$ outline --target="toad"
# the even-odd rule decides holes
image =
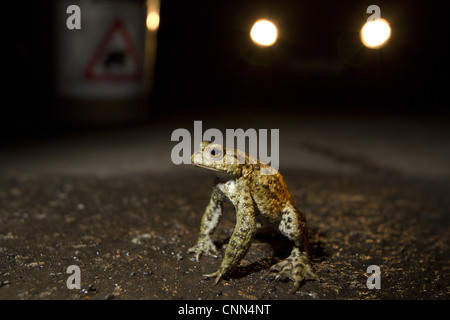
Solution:
[[[215,272],[204,276],[214,278],[216,285],[223,276],[230,273],[247,253],[257,229],[257,223],[272,227],[293,242],[293,248],[289,256],[271,267],[271,271],[278,272],[277,279],[282,279],[286,277],[294,282],[292,292],[297,291],[303,281],[307,279],[318,280],[318,277],[312,269],[307,252],[308,246],[308,231],[304,214],[295,207],[294,201],[280,173],[276,170],[242,151],[226,148],[219,144],[214,144],[207,142],[201,142],[200,149],[191,156],[192,165],[213,171],[216,175],[213,189],[210,200],[202,217],[198,242],[187,251],[194,254],[197,262],[202,254],[206,255],[217,256],[217,249],[210,236],[216,227],[222,214],[224,202],[229,202],[234,206],[236,214],[236,224],[232,235],[227,245],[220,268]]]

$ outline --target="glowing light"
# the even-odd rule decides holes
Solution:
[[[389,40],[391,33],[391,29],[387,21],[383,19],[376,19],[368,22],[362,27],[360,35],[361,36],[361,40],[366,47],[371,48],[378,48],[382,46]]]
[[[278,32],[276,26],[271,22],[267,20],[263,19],[256,21],[251,30],[250,36],[253,41],[259,45],[264,46],[269,46],[273,45],[276,41]]]
[[[147,16],[146,23],[148,29],[152,31],[154,31],[158,29],[160,21],[160,17],[158,13],[154,11],[150,11]]]

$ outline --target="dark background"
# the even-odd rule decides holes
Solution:
[[[248,105],[247,110],[252,112],[263,109],[274,111],[282,105],[287,115],[299,112],[325,113],[342,112],[364,114],[379,112],[409,116],[448,116],[448,78],[446,74],[448,67],[443,11],[439,2],[429,1],[379,1],[375,3],[381,8],[381,17],[390,21],[392,36],[388,45],[378,50],[371,50],[364,47],[359,39],[359,31],[369,15],[364,12],[372,2],[366,1],[219,1],[198,1],[192,2],[163,0],[161,4],[161,22],[158,34],[158,47],[154,91],[148,106],[150,113],[149,118],[174,117],[191,112],[215,113],[210,105]],[[59,130],[65,126],[55,115],[53,64],[52,6],[50,1],[30,2],[7,4],[3,10],[6,22],[4,50],[7,54],[3,68],[4,82],[1,122],[2,138],[11,139],[17,136]],[[250,41],[249,31],[254,21],[262,17],[270,18],[279,28],[279,37],[275,47],[259,48]]]

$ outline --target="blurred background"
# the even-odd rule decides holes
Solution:
[[[18,166],[20,170],[54,172],[59,165],[59,173],[144,172],[176,169],[169,156],[176,142],[170,141],[172,131],[185,127],[192,135],[194,119],[203,121],[203,131],[209,128],[280,129],[280,168],[289,167],[344,172],[358,167],[359,160],[414,175],[444,177],[450,176],[449,127],[448,58],[443,42],[446,36],[440,3],[431,1],[381,1],[376,4],[380,18],[387,21],[391,28],[390,38],[381,46],[370,48],[363,44],[360,34],[363,27],[376,12],[367,8],[375,3],[366,1],[320,2],[283,0],[275,2],[250,0],[233,3],[228,1],[120,0],[60,0],[8,4],[5,84],[1,120],[1,140],[7,147],[0,160],[5,171]],[[277,27],[273,45],[260,45],[252,36],[255,22],[261,19],[269,20]],[[272,34],[267,30],[262,32],[263,37]]]
[[[92,1],[73,1],[62,4],[58,12],[53,1],[16,2],[5,6],[6,31],[4,81],[1,123],[2,139],[10,140],[25,135],[33,135],[56,130],[79,129],[94,124],[107,123],[117,125],[157,120],[162,117],[177,118],[196,113],[203,115],[216,116],[229,112],[255,112],[259,110],[289,114],[304,113],[365,113],[382,112],[404,116],[448,116],[448,60],[444,44],[446,36],[442,18],[443,12],[439,3],[432,1],[377,1],[382,17],[388,21],[393,32],[387,46],[377,49],[368,49],[362,43],[358,34],[370,14],[366,13],[367,6],[375,3],[367,1],[323,1],[319,2],[292,0],[270,1],[185,1],[163,0],[157,4],[160,15],[159,25],[155,28],[151,55],[138,56],[141,61],[156,59],[154,67],[141,67],[152,80],[144,84],[143,95],[146,99],[142,103],[145,114],[136,112],[132,115],[108,119],[106,110],[92,122],[61,116],[68,104],[67,100],[60,101],[58,53],[62,40],[82,31],[86,35],[104,36],[106,27],[89,24],[89,19],[96,19],[89,7]],[[255,21],[262,18],[269,19],[279,28],[277,42],[271,47],[257,46],[249,37],[250,30]],[[81,10],[82,30],[68,30],[63,23],[71,16],[63,11],[69,4],[79,4]],[[141,21],[142,32],[145,32],[145,1],[128,1],[142,7],[142,12],[137,11],[135,20]],[[67,58],[66,63],[80,70],[87,66],[80,64]],[[99,1],[113,7],[122,1]],[[78,104],[88,103],[82,96]],[[135,43],[138,50],[144,43]],[[133,103],[125,101],[130,109]]]

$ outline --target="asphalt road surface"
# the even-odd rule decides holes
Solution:
[[[312,262],[321,281],[306,281],[295,295],[289,292],[293,282],[276,280],[269,267],[290,253],[290,243],[272,231],[264,228],[255,237],[249,252],[236,271],[217,284],[201,275],[214,272],[220,264],[224,249],[233,231],[235,215],[232,208],[228,206],[213,238],[219,248],[220,258],[202,257],[198,263],[185,251],[196,242],[202,214],[209,199],[213,180],[212,173],[187,165],[174,165],[169,156],[174,145],[170,138],[175,128],[185,128],[193,132],[193,119],[178,121],[164,119],[141,126],[112,130],[74,132],[17,141],[2,146],[0,157],[0,299],[311,299],[450,299],[449,237],[450,135],[448,123],[441,119],[413,119],[374,117],[304,116],[297,119],[265,118],[255,121],[233,119],[229,121],[205,120],[202,128],[280,128],[280,170],[298,206],[305,214],[309,225]],[[81,289],[69,289],[67,268],[73,265],[79,267]],[[369,289],[367,285],[369,266],[378,266],[380,271],[380,289]]]

